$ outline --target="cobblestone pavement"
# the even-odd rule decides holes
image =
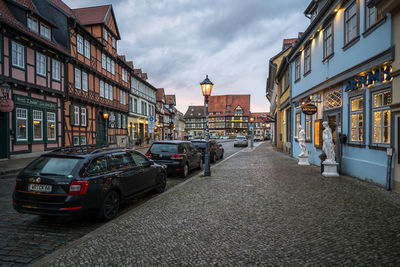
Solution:
[[[324,178],[319,174],[319,168],[314,166],[298,166],[297,161],[273,149],[265,143],[252,151],[246,149],[224,162],[214,167],[212,177],[195,177],[152,199],[78,240],[35,263],[40,266],[74,266],[78,265],[121,266],[132,265],[145,266],[230,265],[235,266],[288,265],[293,266],[314,265],[371,265],[400,266],[400,208],[398,195],[384,191],[372,185],[360,182],[348,177]]]
[[[57,249],[85,235],[104,224],[93,218],[70,218],[42,217],[34,215],[16,213],[12,206],[12,201],[11,197],[15,182],[15,177],[6,179],[0,179],[0,266],[16,266],[26,264],[52,252]],[[120,216],[139,206],[157,195],[155,194],[147,194],[131,200],[124,204],[120,212]],[[167,181],[167,190],[185,181],[186,180],[178,177],[169,177]],[[224,144],[227,157],[240,149],[233,148],[233,142]],[[195,175],[199,172],[195,171],[190,177]],[[143,149],[138,151],[144,152],[148,149]]]

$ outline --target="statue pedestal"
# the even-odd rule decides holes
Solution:
[[[308,159],[308,155],[304,155],[303,157],[303,155],[299,155],[299,160],[298,165],[310,165]]]
[[[324,172],[321,174],[325,177],[335,177],[339,176],[337,169],[338,163],[334,162],[325,162],[321,163],[324,165]]]

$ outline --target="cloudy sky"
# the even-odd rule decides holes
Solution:
[[[122,40],[118,44],[118,53],[126,55],[128,60],[133,60],[135,68],[139,68],[148,73],[150,83],[157,88],[165,88],[167,94],[175,94],[177,99],[177,108],[184,113],[189,105],[202,105],[203,98],[199,84],[207,74],[214,85],[212,95],[229,94],[251,94],[251,111],[269,111],[269,104],[265,96],[265,89],[268,70],[268,60],[282,49],[282,39],[297,37],[297,32],[305,30],[309,22],[303,12],[311,0],[148,0],[63,0],[72,8],[100,5],[112,3]]]

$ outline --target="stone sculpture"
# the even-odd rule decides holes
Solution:
[[[322,149],[326,156],[326,161],[325,159],[324,163],[336,163],[335,158],[335,147],[332,138],[332,132],[329,126],[327,121],[324,121],[323,124],[322,124],[324,128],[323,133],[323,145]]]
[[[301,154],[300,152],[299,157],[306,156],[307,154],[306,146],[305,141],[305,131],[301,124],[299,127],[298,140],[301,151]]]

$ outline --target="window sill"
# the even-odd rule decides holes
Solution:
[[[390,147],[390,145],[380,144],[371,144],[368,146],[370,149],[379,150],[386,151],[386,149]]]
[[[52,81],[59,82],[60,84],[61,80],[62,79],[58,79],[52,78]]]
[[[350,142],[346,144],[349,146],[363,148],[365,147],[365,144],[361,143],[350,143]]]
[[[300,81],[302,79],[300,78],[297,79],[293,82],[296,83]]]
[[[36,73],[36,75],[44,78],[47,78],[46,74],[42,74]]]
[[[25,71],[26,69],[27,68],[15,65],[12,65],[12,67]]]
[[[385,16],[383,17],[374,24],[364,31],[362,34],[364,38],[371,34],[373,32],[383,24],[386,22],[387,16]]]
[[[360,35],[358,35],[358,36],[354,38],[342,47],[343,51],[345,51],[351,47],[355,44],[360,40]]]
[[[14,141],[14,144],[17,145],[26,145],[31,143],[27,140],[25,141],[19,141],[18,140]]]
[[[305,77],[311,73],[311,70],[308,70],[310,71],[305,72],[303,76],[304,77]]]
[[[334,55],[333,51],[332,53],[323,59],[322,62],[324,63],[328,62],[331,58],[333,58]]]

